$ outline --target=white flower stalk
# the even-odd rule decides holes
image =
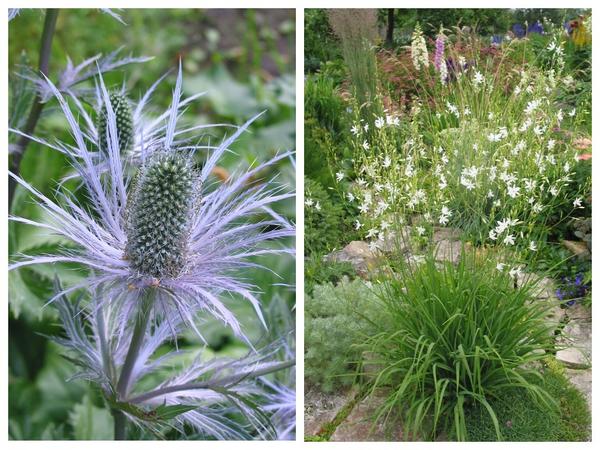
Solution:
[[[429,54],[427,48],[425,39],[421,30],[420,26],[417,24],[414,31],[412,36],[411,47],[411,56],[414,66],[417,70],[421,70],[421,68],[429,68]]]

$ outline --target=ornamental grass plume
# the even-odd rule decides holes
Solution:
[[[110,93],[99,76],[97,126],[77,98],[72,99],[85,126],[81,127],[65,98],[52,82],[45,80],[67,119],[75,143],[33,139],[67,155],[89,203],[84,205],[61,182],[52,200],[17,175],[10,174],[29,193],[46,215],[38,221],[23,217],[9,217],[14,221],[38,227],[60,236],[70,243],[58,254],[20,255],[9,269],[38,264],[77,263],[89,270],[84,282],[66,288],[57,284],[57,292],[46,304],[56,303],[67,335],[59,341],[76,354],[76,362],[82,369],[78,376],[99,384],[115,418],[115,438],[124,439],[128,421],[159,435],[167,422],[181,430],[189,424],[204,436],[220,439],[273,438],[277,435],[269,414],[280,406],[258,378],[293,365],[293,358],[282,361],[277,355],[281,345],[279,341],[255,350],[234,313],[226,305],[225,298],[248,300],[266,329],[258,295],[244,276],[244,271],[261,266],[254,257],[269,254],[294,254],[279,241],[295,234],[294,226],[270,208],[277,202],[295,197],[284,185],[257,179],[265,169],[293,156],[287,151],[244,172],[232,175],[223,183],[208,178],[223,154],[260,114],[251,119],[215,148],[194,144],[192,138],[177,140],[178,135],[209,127],[205,125],[179,130],[176,125],[184,107],[201,94],[181,100],[182,72],[180,67],[170,109],[154,120],[145,122],[142,109],[156,83],[134,109],[123,93]],[[205,340],[197,321],[201,312],[215,317],[249,345],[251,352],[242,359],[196,360],[177,375],[148,390],[148,381],[140,386],[141,377],[158,370],[176,351],[155,358],[156,349],[169,340],[177,343],[177,336],[189,329]],[[208,153],[201,169],[194,164],[196,152],[207,149]],[[80,291],[89,294],[73,305],[66,296]],[[229,417],[234,409],[241,413],[246,421],[241,425]],[[257,397],[269,400],[264,408],[257,405]],[[86,336],[87,325],[92,331],[92,337]],[[137,152],[134,159],[127,151]]]

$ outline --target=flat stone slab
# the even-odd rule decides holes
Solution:
[[[452,241],[459,241],[461,237],[461,230],[456,228],[440,227],[434,227],[433,232],[432,241],[435,243],[445,240]]]
[[[577,241],[563,240],[561,242],[563,246],[580,259],[587,260],[591,259],[591,254],[588,248],[586,243],[582,241]]]
[[[565,371],[565,375],[576,388],[582,393],[588,404],[590,410],[591,412],[592,400],[592,370],[590,369],[585,370],[577,369],[569,369],[568,367]]]
[[[462,241],[443,239],[436,242],[434,250],[435,258],[438,261],[445,261],[457,264],[461,256],[463,248],[467,251],[471,248],[471,244],[465,243],[460,242]]]
[[[324,393],[316,389],[306,389],[304,404],[304,432],[305,436],[310,436],[318,434],[321,430],[323,426],[335,419],[337,415],[356,395],[357,391],[354,389],[349,389],[343,392],[338,392],[330,394]]]
[[[327,261],[340,262],[349,262],[354,268],[359,276],[366,277],[371,269],[377,266],[377,253],[370,248],[368,243],[363,241],[352,241],[342,249],[334,252],[325,257]]]
[[[592,321],[590,309],[578,304],[576,304],[566,310],[568,321],[563,329],[558,343],[565,348],[557,352],[556,359],[572,369],[579,369],[591,367],[592,341],[591,343]]]
[[[398,441],[402,440],[402,430],[398,424],[394,427],[384,426],[383,422],[373,424],[374,416],[377,410],[384,402],[386,397],[382,395],[375,394],[367,397],[357,404],[345,420],[340,424],[332,435],[330,441],[342,442],[365,441],[377,442],[380,441]]]

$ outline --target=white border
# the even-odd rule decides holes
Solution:
[[[303,422],[304,400],[303,365],[304,323],[303,313],[304,301],[304,287],[303,276],[304,266],[303,225],[304,154],[303,150],[304,130],[303,124],[304,60],[303,18],[304,8],[362,8],[366,7],[427,8],[475,8],[479,7],[498,8],[537,8],[592,7],[592,1],[574,2],[574,5],[553,0],[539,1],[499,1],[482,3],[474,0],[449,2],[445,1],[421,0],[416,2],[381,0],[371,4],[354,0],[221,0],[217,3],[199,0],[172,0],[166,4],[162,2],[137,0],[131,1],[117,1],[111,0],[102,2],[86,0],[46,2],[39,1],[9,1],[0,20],[0,27],[4,38],[0,48],[3,62],[1,81],[3,87],[2,106],[0,113],[0,131],[4,149],[8,148],[7,118],[8,80],[7,66],[8,58],[8,29],[6,17],[8,7],[45,8],[49,6],[64,8],[92,8],[96,7],[129,8],[209,8],[217,6],[221,8],[296,8],[296,123],[297,195],[296,202],[297,224],[297,252],[296,271],[297,293],[296,311],[297,341],[297,442],[245,442],[175,441],[177,442],[131,441],[127,443],[87,441],[84,445],[94,448],[125,445],[129,448],[200,448],[239,449],[239,447],[261,449],[332,447],[348,449],[395,448],[480,448],[558,448],[562,449],[579,448],[591,448],[592,443],[425,443],[400,442],[380,443],[333,443],[303,442],[304,427]],[[2,260],[0,284],[3,288],[0,297],[2,304],[0,320],[2,347],[4,354],[0,376],[1,395],[0,418],[5,427],[3,440],[8,440],[8,298],[7,255]],[[9,448],[69,448],[80,449],[81,441],[7,441]],[[0,250],[4,256],[8,253],[7,222],[4,218],[0,222],[1,243]],[[5,219],[7,216],[7,182],[2,182],[0,188],[0,197]],[[598,360],[598,340],[593,333],[593,360]],[[594,62],[593,73],[594,86],[598,84],[599,71]],[[593,163],[594,180],[600,180],[598,163]],[[593,437],[598,434],[596,414],[592,414],[593,420]],[[599,181],[593,185],[593,195],[600,199],[599,191]],[[593,60],[598,61],[600,49],[597,44],[593,50]],[[5,174],[8,168],[7,158],[3,156],[1,163]],[[593,133],[597,132],[597,117],[593,116]],[[598,211],[593,211],[593,223],[598,223]],[[593,35],[600,31],[599,25],[594,25]],[[593,384],[598,387],[598,377],[593,375]],[[596,264],[593,269],[593,278],[597,278],[597,269]],[[598,295],[593,295],[593,305],[599,300]],[[597,106],[597,99],[593,98],[593,105]],[[600,311],[600,307],[593,306],[593,310]],[[594,251],[600,244],[594,243]]]

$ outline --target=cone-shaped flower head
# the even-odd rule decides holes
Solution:
[[[115,116],[118,143],[121,154],[125,155],[131,152],[134,141],[133,116],[130,102],[125,94],[118,92],[112,92],[109,96],[111,106]],[[108,116],[106,104],[103,104],[98,114],[97,122],[98,142],[99,149],[105,153],[108,151]]]
[[[156,157],[144,167],[132,197],[127,228],[127,240],[126,255],[134,269],[141,274],[159,279],[166,277],[177,277],[184,265],[185,259],[187,235],[189,227],[190,211],[194,197],[193,193],[196,176],[189,161],[174,153]]]

